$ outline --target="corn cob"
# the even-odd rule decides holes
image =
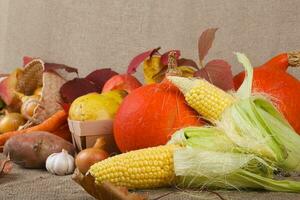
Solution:
[[[219,119],[226,108],[230,106],[234,101],[234,97],[203,79],[195,79],[197,78],[191,79],[182,77],[174,76],[169,76],[168,79],[175,85],[179,88],[184,95],[186,100],[189,105],[205,118],[211,121],[214,121]]]
[[[99,162],[91,166],[89,172],[94,177],[97,184],[100,184],[105,181],[108,181],[117,186],[121,186],[126,187],[130,189],[140,189],[162,187],[171,185],[173,183],[175,176],[173,164],[173,152],[176,147],[175,145],[164,145],[166,146],[161,146],[143,149],[138,150],[129,152],[114,156]]]

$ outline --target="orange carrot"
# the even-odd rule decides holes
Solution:
[[[67,122],[61,126],[56,130],[53,132],[51,132],[51,133],[60,137],[66,140],[67,141],[72,142],[72,135],[69,129],[68,124]]]
[[[44,131],[53,132],[59,128],[59,127],[65,123],[66,123],[67,117],[68,116],[66,112],[63,110],[59,110],[53,115],[49,118],[40,124],[26,129],[15,131],[7,132],[0,135],[0,145],[4,145],[7,140],[12,137],[16,135],[22,134],[29,133],[33,131]]]

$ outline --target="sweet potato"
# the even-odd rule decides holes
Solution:
[[[47,132],[39,131],[28,134],[17,135],[11,138],[5,143],[4,150],[4,154],[9,156],[12,161],[17,164],[25,168],[45,168],[45,164],[47,157],[53,153],[61,152],[63,149],[67,150],[70,154],[74,156],[75,150],[72,144],[61,138],[57,136]]]

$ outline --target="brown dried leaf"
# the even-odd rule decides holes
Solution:
[[[112,184],[108,182],[104,182],[103,184],[99,185],[95,184],[95,179],[90,175],[88,175],[84,176],[84,175],[80,173],[78,169],[76,169],[72,177],[72,179],[80,185],[91,195],[97,199],[102,200],[146,200],[147,198],[138,194],[134,193],[130,193],[126,188],[122,187],[117,187]]]
[[[18,82],[17,81],[16,91],[20,92],[26,95],[32,95],[35,89],[42,86],[44,66],[43,60],[42,62],[40,59],[35,59],[33,60],[25,66],[23,72],[17,74],[17,78]]]
[[[209,62],[208,62],[204,68],[202,68],[193,75],[196,77],[200,77],[205,79],[209,82],[222,89],[226,91],[230,90],[234,88],[233,81],[233,75],[231,69],[231,65],[229,65],[226,61],[222,60],[213,60]]]
[[[213,42],[215,37],[215,32],[219,29],[217,28],[211,28],[204,31],[199,38],[198,43],[198,48],[199,58],[200,62],[202,62],[207,54],[212,45]]]
[[[45,71],[53,71],[61,69],[66,71],[70,73],[74,73],[78,74],[78,69],[76,68],[70,67],[66,65],[62,64],[52,63],[45,63]]]
[[[33,122],[36,124],[38,124],[42,122],[51,116],[55,113],[62,108],[60,104],[62,101],[61,97],[59,92],[61,87],[66,81],[63,77],[59,76],[55,73],[49,72],[43,72],[43,87],[41,93],[41,97],[39,100],[39,106],[34,109],[34,114],[31,120],[27,121],[29,122]]]

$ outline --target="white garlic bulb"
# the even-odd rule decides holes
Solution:
[[[74,163],[74,159],[73,156],[69,155],[67,151],[63,149],[62,152],[58,153],[54,153],[49,156],[46,161],[46,168],[50,173],[62,176],[63,175],[67,175],[73,173],[75,167]]]

